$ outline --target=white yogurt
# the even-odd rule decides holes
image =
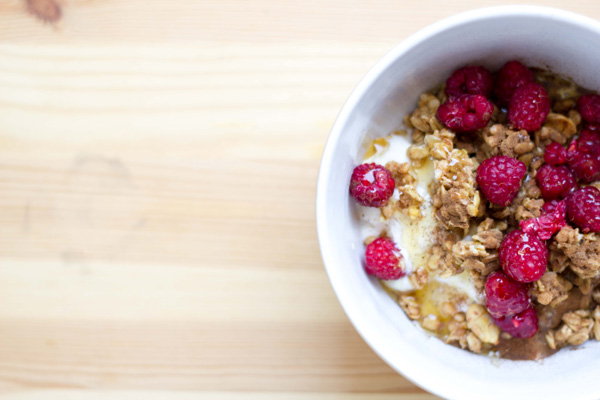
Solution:
[[[448,278],[433,277],[432,279],[449,286],[455,289],[459,292],[467,296],[472,302],[479,303],[483,303],[484,300],[482,295],[476,289],[472,279],[469,274],[467,270],[463,272]]]
[[[382,218],[380,209],[360,206],[360,212],[363,223],[361,229],[362,237],[377,236],[384,230],[397,243],[404,258],[407,275],[397,280],[383,280],[384,284],[395,291],[410,291],[415,289],[407,276],[419,267],[424,266],[427,261],[434,238],[433,232],[436,225],[432,200],[429,190],[429,185],[435,180],[433,161],[428,161],[425,165],[417,170],[417,192],[423,197],[424,201],[421,207],[422,218],[412,220],[407,214],[397,211],[392,219],[386,220]],[[386,138],[390,146],[375,145],[376,153],[363,161],[367,163],[375,163],[383,165],[390,161],[395,161],[399,163],[409,162],[407,151],[411,144],[407,137],[393,134]],[[481,302],[480,295],[475,288],[469,275],[467,272],[447,278],[429,277],[439,282],[450,286],[476,302]],[[396,188],[392,197],[397,199],[400,195]]]
[[[390,161],[395,161],[399,163],[409,162],[407,151],[411,144],[410,140],[406,137],[401,135],[393,134],[386,137],[389,145],[386,147],[375,145],[377,152],[369,158],[362,161],[365,163],[375,163],[383,165]]]

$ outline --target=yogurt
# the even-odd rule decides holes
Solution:
[[[398,246],[404,259],[407,275],[397,280],[381,280],[385,285],[395,291],[406,292],[416,290],[407,276],[420,267],[425,267],[430,253],[430,249],[434,243],[434,230],[437,224],[434,215],[433,203],[429,188],[434,179],[434,165],[430,159],[420,168],[415,170],[417,177],[417,191],[424,200],[420,208],[422,217],[417,219],[412,219],[404,212],[396,211],[393,217],[387,220],[382,217],[380,209],[376,208],[359,206],[359,213],[363,223],[361,229],[362,237],[378,236],[384,231],[391,237]],[[409,162],[407,151],[411,143],[406,136],[392,134],[383,139],[379,139],[374,142],[367,157],[363,162],[384,165],[391,160],[400,163]],[[480,296],[467,272],[447,278],[440,278],[436,276],[430,276],[428,280],[434,280],[442,286],[447,285],[475,302],[481,302]],[[399,193],[396,187],[392,199],[399,199]]]

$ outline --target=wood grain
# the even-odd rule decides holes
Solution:
[[[343,102],[363,74],[397,42],[430,22],[474,6],[472,2],[425,1],[419,5],[394,1],[259,1],[38,0],[32,7],[21,1],[0,0],[0,394],[15,399],[63,398],[84,399],[110,398],[229,399],[421,400],[434,399],[388,367],[366,345],[351,326],[333,294],[320,260],[314,217],[314,199],[319,160],[329,130]],[[600,18],[600,4],[578,0],[564,4],[558,1],[543,2]],[[59,9],[54,19],[31,11]],[[478,5],[501,4],[497,1],[481,1]]]

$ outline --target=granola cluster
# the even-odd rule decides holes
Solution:
[[[464,349],[468,348],[471,352],[480,353],[486,345],[495,345],[499,344],[500,330],[494,323],[484,307],[478,304],[470,304],[465,312],[457,311],[456,307],[450,302],[445,302],[440,305],[440,316],[432,314],[422,315],[419,303],[413,296],[402,294],[399,297],[399,303],[402,308],[410,319],[419,321],[423,328],[433,332],[439,331],[442,326],[441,319],[445,320],[448,333],[445,339],[447,343],[455,344]]]
[[[421,216],[421,206],[425,200],[418,194],[416,186],[417,180],[416,173],[409,163],[399,163],[391,161],[386,164],[386,168],[391,174],[394,180],[399,193],[399,198],[396,200],[392,199],[382,210],[383,214],[386,218],[390,218],[396,210],[406,210],[411,219],[415,219]]]
[[[572,312],[568,312],[561,316],[562,323],[559,328],[549,331],[545,337],[549,347],[554,350],[558,349],[567,345],[572,345],[576,346],[582,344],[591,338],[595,338],[596,340],[600,340],[600,306],[598,306],[592,311],[585,309],[580,309]]]
[[[578,228],[573,228],[567,225],[559,231],[550,245],[551,253],[550,252],[549,266],[552,271],[559,273],[563,272],[568,268],[576,274],[581,279],[596,278],[600,272],[600,236],[595,233],[580,233]]]
[[[498,344],[499,340],[500,330],[494,323],[483,306],[476,304],[471,304],[465,313],[460,312],[453,315],[448,327],[450,332],[446,340],[447,343],[457,343],[462,349],[467,348],[473,352],[481,354],[484,344],[494,345]]]

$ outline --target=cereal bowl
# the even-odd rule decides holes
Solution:
[[[428,334],[409,320],[376,279],[366,274],[363,265],[364,246],[359,231],[359,219],[349,195],[348,186],[352,170],[360,161],[369,140],[387,135],[402,125],[402,119],[414,108],[420,94],[443,82],[456,68],[469,64],[479,64],[495,70],[508,60],[518,59],[531,66],[548,69],[571,79],[581,86],[600,91],[600,77],[593,68],[600,63],[600,53],[595,50],[600,38],[600,23],[582,16],[551,8],[524,6],[506,6],[471,11],[439,22],[411,36],[386,55],[361,81],[345,104],[332,129],[323,154],[317,191],[317,226],[322,255],[329,278],[341,304],[356,329],[373,350],[393,368],[426,390],[448,399],[505,399],[508,395],[518,399],[531,398],[557,399],[561,398],[600,399],[600,387],[594,379],[600,372],[600,343],[590,341],[575,349],[569,347],[541,361],[512,361],[473,354],[449,345]]]

